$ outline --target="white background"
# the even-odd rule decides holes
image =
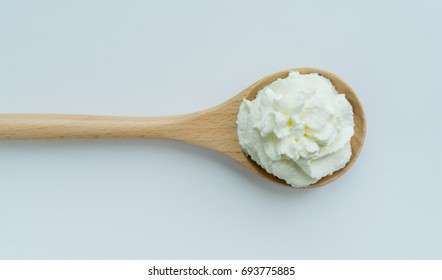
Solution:
[[[440,280],[442,275],[440,268],[442,261],[438,260],[0,260],[0,275],[3,279],[14,280],[32,279],[51,280],[105,279],[114,280],[128,279],[135,280],[158,279],[176,280],[189,279],[220,280],[218,279],[235,280],[241,279],[258,280],[266,279],[279,280],[295,279],[300,280],[315,280],[319,279],[342,280],[402,279],[407,280],[423,279],[430,280]],[[170,268],[186,270],[190,267],[192,271],[197,268],[202,273],[204,265],[207,271],[205,276],[185,275],[183,270],[180,277],[178,271],[170,273],[170,269],[167,276],[157,275],[160,273],[165,274],[164,269]],[[295,274],[290,277],[290,267],[294,267]],[[279,274],[283,274],[286,266],[286,275],[278,275],[278,270],[280,266]],[[230,273],[224,269],[231,269]]]
[[[366,110],[368,130],[365,146],[356,164],[340,179],[325,187],[307,190],[283,188],[265,181],[229,159],[204,148],[164,141],[0,142],[0,258],[5,259],[380,259],[442,259],[442,237],[441,123],[442,8],[438,1],[143,1],[1,1],[0,5],[0,113],[52,113],[157,116],[186,113],[208,108],[223,102],[263,76],[293,67],[316,67],[333,72],[349,83],[358,94]]]

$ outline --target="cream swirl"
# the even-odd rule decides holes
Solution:
[[[241,105],[237,120],[239,142],[244,151],[256,162],[270,173],[286,181],[296,187],[303,187],[313,183],[341,168],[349,161],[351,154],[350,140],[354,132],[353,110],[350,104],[343,94],[339,94],[329,79],[315,73],[302,75],[298,72],[291,72],[287,78],[277,80],[259,91],[254,101],[244,100]]]

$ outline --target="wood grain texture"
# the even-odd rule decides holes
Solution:
[[[287,186],[286,182],[275,177],[268,173],[243,153],[238,141],[236,120],[240,104],[243,99],[254,99],[258,91],[278,78],[286,78],[291,71],[298,71],[304,74],[311,73],[318,73],[331,80],[339,92],[344,93],[351,104],[355,115],[355,135],[351,138],[352,155],[350,160],[343,169],[339,170],[310,186],[315,187],[324,185],[333,181],[345,173],[356,160],[362,148],[366,132],[366,121],[362,105],[354,91],[344,82],[333,74],[322,70],[310,68],[297,68],[275,73],[260,80],[226,102],[211,109],[190,114],[167,117],[126,117],[67,115],[14,115],[8,114],[0,115],[0,140],[34,140],[89,139],[136,138],[151,138],[176,140],[209,148],[222,153],[240,163],[257,174],[274,182]]]

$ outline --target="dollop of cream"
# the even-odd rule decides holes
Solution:
[[[287,78],[277,80],[260,90],[253,101],[244,100],[241,104],[237,120],[239,142],[245,153],[268,172],[283,180],[295,187],[305,187],[316,182],[321,178],[343,168],[350,158],[351,152],[350,140],[354,133],[354,121],[352,107],[344,95],[339,93],[330,80],[316,73],[302,75],[298,72],[291,72]]]

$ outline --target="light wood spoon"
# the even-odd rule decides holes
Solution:
[[[151,138],[176,140],[209,148],[222,153],[238,162],[262,177],[283,185],[288,186],[286,182],[268,173],[243,153],[238,141],[236,120],[240,104],[244,99],[253,100],[260,89],[279,78],[286,78],[291,71],[298,71],[303,74],[312,73],[318,73],[330,79],[338,91],[344,94],[353,107],[355,126],[355,133],[351,140],[352,155],[350,160],[343,169],[323,178],[309,187],[321,186],[331,182],[338,178],[348,170],[358,157],[364,142],[366,130],[366,122],[363,108],[355,92],[343,81],[333,74],[322,70],[310,68],[298,68],[275,73],[260,80],[229,100],[222,104],[210,109],[190,114],[166,117],[121,117],[78,115],[54,115],[16,114],[6,114],[0,115],[0,140],[63,139],[98,139],[121,138]]]

